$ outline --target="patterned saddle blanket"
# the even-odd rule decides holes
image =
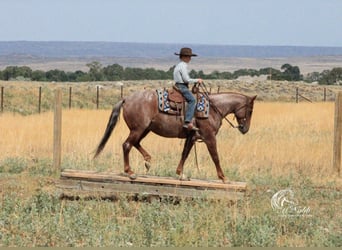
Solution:
[[[178,90],[174,88],[167,89],[158,89],[156,90],[158,98],[158,107],[160,111],[168,114],[173,115],[184,116],[184,113],[186,102],[182,94]],[[198,92],[197,94],[197,102],[195,112],[195,118],[208,118],[209,114],[210,105],[207,99],[202,93]]]

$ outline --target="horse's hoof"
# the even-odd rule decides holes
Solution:
[[[132,174],[128,174],[128,176],[131,180],[135,180],[137,177],[138,176],[134,173],[130,173]]]
[[[125,177],[127,177],[132,180],[134,180],[138,177],[137,176],[134,172],[130,173],[122,173],[121,175]]]
[[[182,181],[190,181],[190,177],[188,177],[184,174],[183,173],[179,175],[179,180]]]
[[[229,184],[230,182],[227,177],[223,177],[222,180],[223,183],[225,184]]]
[[[151,167],[151,163],[147,161],[145,161],[145,164],[146,172],[150,172],[149,171]]]

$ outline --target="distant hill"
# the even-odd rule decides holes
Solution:
[[[24,41],[0,41],[0,56],[10,56],[23,55],[35,57],[70,58],[80,57],[78,58],[97,57],[154,58],[164,58],[173,56],[173,53],[179,51],[180,47],[187,46],[192,47],[194,52],[198,53],[202,57],[218,57],[222,58],[229,57],[260,58],[291,57],[328,56],[338,56],[342,55],[342,47],[316,47],[294,46],[249,46],[227,45],[170,44],[130,43],[108,42],[70,42],[56,41],[46,42]]]
[[[268,67],[280,69],[284,63],[289,63],[300,67],[301,73],[319,72],[336,67],[341,67],[342,63],[342,47],[307,47],[285,46],[245,46],[182,44],[155,44],[133,43],[101,42],[46,42],[16,41],[0,42],[0,70],[4,69],[8,66],[28,66],[32,69],[45,71],[53,69],[58,69],[68,71],[74,71],[78,70],[87,71],[90,69],[85,65],[93,61],[98,61],[104,66],[117,63],[125,67],[154,68],[163,70],[167,70],[178,62],[179,59],[173,54],[184,46],[190,46],[199,56],[191,62],[190,69],[202,70],[206,73],[210,73],[215,70],[220,71],[228,71],[232,72],[239,69],[248,68],[257,69]]]

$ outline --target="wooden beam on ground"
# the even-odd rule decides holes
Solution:
[[[225,199],[232,200],[237,200],[243,197],[247,187],[246,183],[242,182],[233,182],[226,184],[219,181],[210,181],[193,179],[189,181],[181,181],[177,179],[169,177],[160,177],[143,175],[134,180],[132,180],[122,175],[109,172],[102,172],[67,169],[61,172],[61,177],[57,186],[62,189],[69,195],[72,194],[85,194],[104,197],[117,197],[123,194],[133,195],[148,196],[170,197],[189,198]]]

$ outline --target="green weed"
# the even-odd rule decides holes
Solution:
[[[0,162],[0,173],[8,173],[12,174],[19,173],[23,172],[27,167],[27,162],[24,158],[12,157],[8,157],[10,158],[6,158]]]

